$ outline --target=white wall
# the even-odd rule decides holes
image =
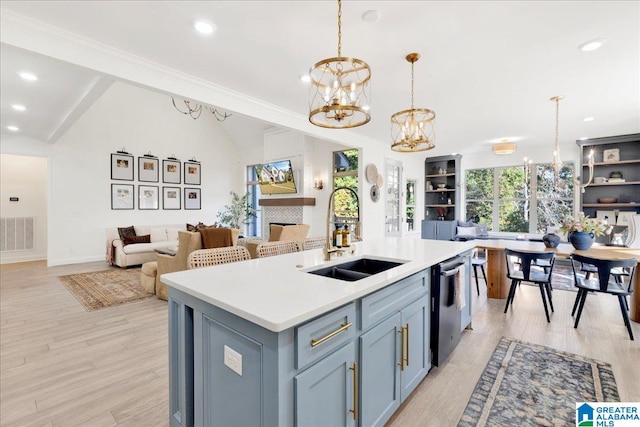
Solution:
[[[49,200],[48,265],[55,265],[102,260],[105,253],[105,228],[117,226],[198,222],[213,223],[219,210],[230,201],[229,191],[243,192],[244,164],[240,163],[238,152],[224,131],[224,123],[217,122],[212,116],[203,114],[197,121],[180,114],[174,109],[169,96],[123,83],[115,83],[53,146],[32,140],[23,145],[20,138],[2,138],[2,152],[41,155],[49,158]],[[149,151],[161,159],[173,155],[185,162],[193,157],[202,162],[202,210],[142,211],[136,210],[110,210],[111,183],[135,183],[137,192],[137,157]],[[110,154],[123,148],[136,157],[136,181],[110,181]],[[143,184],[163,187],[163,182]]]
[[[33,250],[2,253],[0,263],[20,262],[46,259],[47,251],[47,159],[43,157],[36,157],[7,154],[0,154],[0,217],[35,217],[35,246]],[[10,202],[9,197],[19,197],[19,202]]]

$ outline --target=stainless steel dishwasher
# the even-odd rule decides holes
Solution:
[[[456,308],[455,299],[456,285],[459,269],[465,269],[465,257],[457,256],[438,264],[432,269],[431,286],[431,327],[430,344],[432,355],[432,365],[438,366],[446,360],[460,341],[461,331],[461,312]]]

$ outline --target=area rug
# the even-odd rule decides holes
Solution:
[[[141,268],[125,269],[113,268],[113,269],[95,272],[60,276],[58,277],[65,286],[88,311],[93,311],[116,305],[132,302],[151,297],[152,295],[146,292],[141,285],[140,278]]]
[[[481,426],[576,426],[576,402],[603,402],[620,401],[613,372],[610,365],[599,361],[541,346],[503,337],[499,343],[478,382],[459,422],[458,427]]]

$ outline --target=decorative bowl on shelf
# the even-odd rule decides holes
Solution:
[[[616,198],[598,198],[598,203],[605,204],[609,204],[616,203],[618,199]]]
[[[446,184],[437,184],[437,187],[440,189],[444,189],[446,188]]]

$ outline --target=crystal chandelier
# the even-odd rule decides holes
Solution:
[[[391,116],[391,131],[393,141],[391,147],[392,151],[405,152],[415,152],[429,150],[435,148],[434,137],[433,122],[435,118],[435,114],[432,110],[420,108],[414,108],[414,64],[421,56],[417,53],[411,53],[406,56],[406,60],[411,63],[411,109],[398,112]]]
[[[203,108],[210,111],[219,122],[222,122],[232,115],[225,112],[226,113],[220,113],[217,109],[207,106],[190,101],[184,100],[185,111],[181,110],[176,104],[175,100],[172,96],[172,103],[175,108],[181,113],[185,115],[189,115],[194,120],[199,118],[202,112]]]
[[[370,84],[371,71],[367,63],[359,59],[341,56],[341,19],[342,15],[341,0],[338,0],[338,52],[337,57],[325,59],[316,63],[310,70],[311,88],[309,121],[313,124],[321,127],[339,129],[355,127],[368,123],[371,118],[369,112]]]

